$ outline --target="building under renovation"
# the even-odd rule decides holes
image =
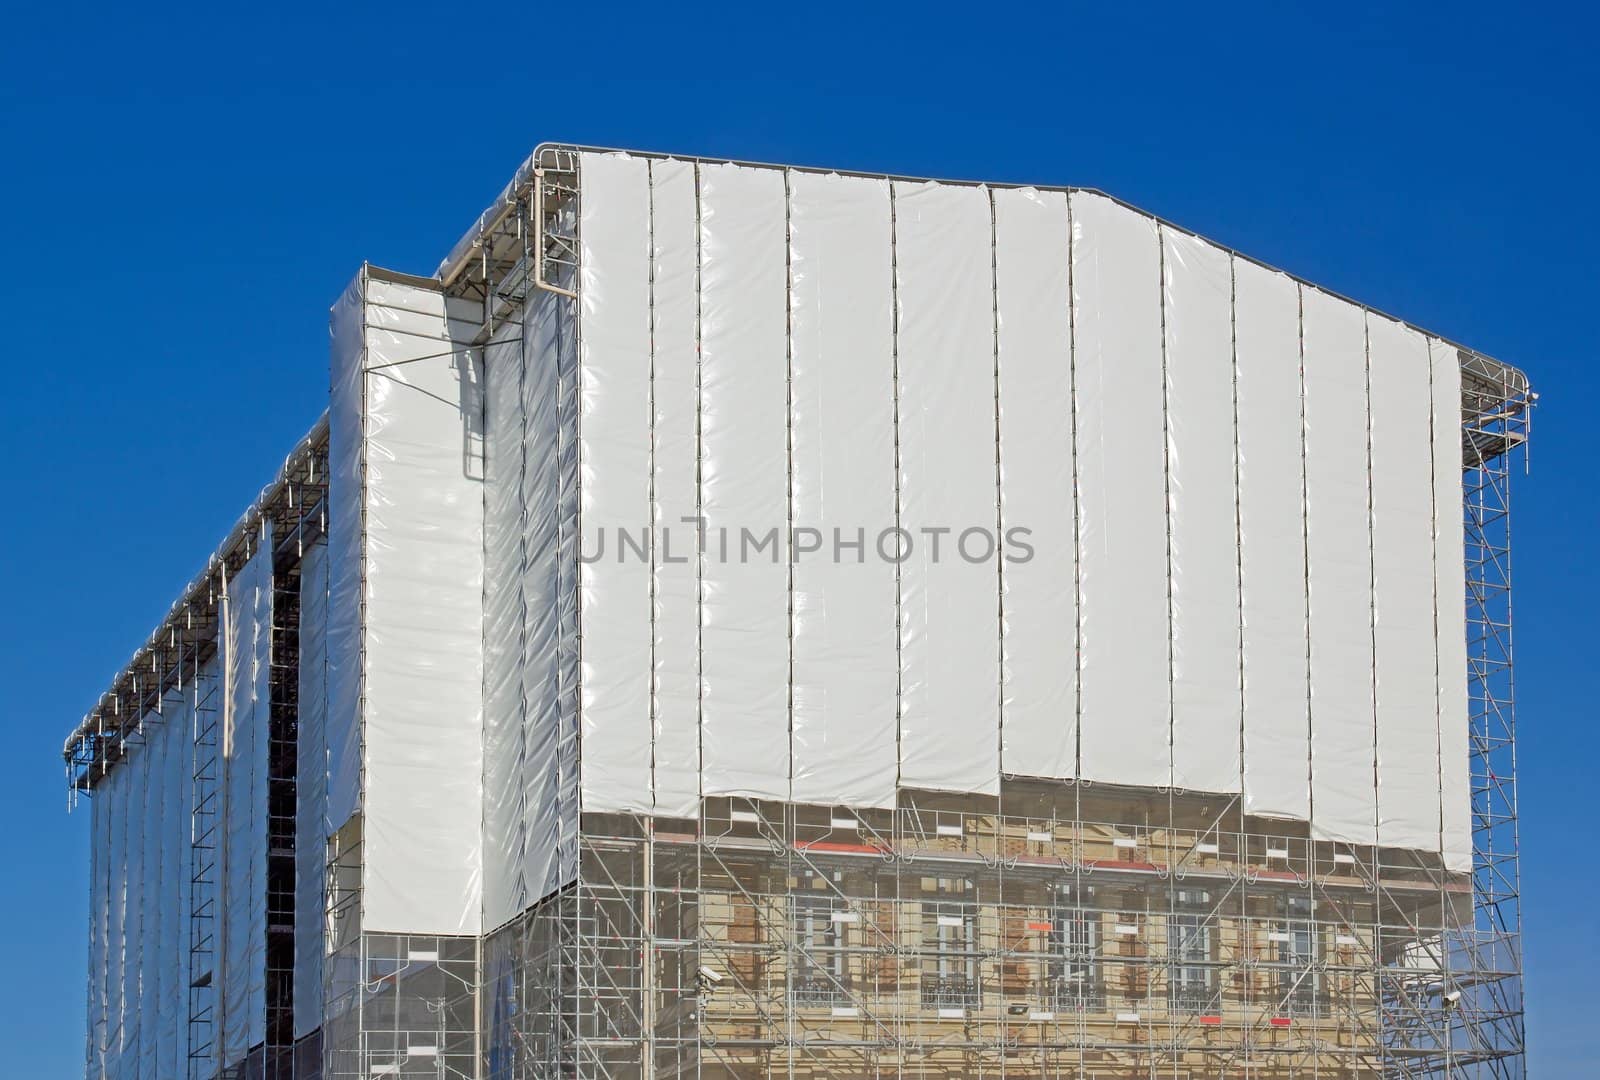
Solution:
[[[93,816],[86,1077],[862,1080],[1519,1077],[1524,1075],[1507,488],[1535,400],[1521,371],[1282,273],[1092,190],[945,182],[543,145],[429,278],[364,266],[333,309],[330,408],[65,743],[68,785]]]

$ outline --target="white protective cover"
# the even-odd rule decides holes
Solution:
[[[266,868],[267,858],[267,792],[272,579],[272,538],[270,525],[263,523],[256,554],[228,581],[223,622],[223,837],[220,940],[219,1045],[222,1065],[237,1064],[265,1035]]]
[[[127,844],[130,809],[129,793],[134,789],[132,771],[118,768],[109,772],[99,783],[99,797],[105,800],[108,808],[108,838],[107,885],[108,907],[105,976],[105,996],[106,1022],[102,1047],[107,1078],[123,1077],[122,1048],[125,1005],[124,973],[126,966],[129,865]]]
[[[147,714],[145,728],[147,743],[141,768],[141,780],[145,788],[145,852],[141,904],[146,913],[141,968],[141,1028],[139,1077],[160,1078],[159,1049],[169,1034],[170,1010],[164,1006],[176,992],[170,983],[169,913],[163,895],[170,846],[165,826],[171,800],[168,784],[169,733],[167,729],[175,703],[166,699],[158,712]]]
[[[1376,838],[1374,672],[1372,628],[1372,570],[1365,318],[1363,310],[1315,289],[1302,289],[1305,404],[1306,519],[1309,614],[1311,633],[1312,829],[1317,837],[1372,845]]]
[[[701,453],[701,503],[707,538],[702,564],[702,766],[704,793],[788,798],[790,774],[788,560],[788,383],[785,177],[781,171],[709,164],[700,169]]]
[[[895,524],[895,367],[890,195],[887,181],[794,171],[789,177],[792,520],[798,535],[793,573],[793,799],[803,802],[885,807],[894,806],[897,751],[896,575],[894,565],[872,552],[877,537]]]
[[[1473,867],[1467,654],[1465,557],[1460,355],[1456,347],[1430,339],[1434,505],[1435,599],[1438,654],[1438,695],[1437,704],[1442,815],[1442,846],[1446,868],[1465,873]]]
[[[523,532],[522,478],[524,435],[521,401],[523,321],[519,318],[501,323],[485,349],[484,658],[484,696],[483,761],[484,927],[497,927],[532,901],[523,875],[528,826],[523,809],[523,772],[526,749],[523,709],[524,598],[522,584]]]
[[[349,591],[349,564],[332,569],[334,624],[330,626],[330,816],[344,810],[351,702],[359,703],[364,824],[363,929],[370,932],[475,934],[481,919],[483,601],[481,365],[475,353],[458,344],[455,319],[462,318],[466,337],[478,329],[472,304],[448,312],[438,290],[363,272],[360,304],[344,301],[335,309],[332,406],[330,410],[332,509],[359,514],[358,589]],[[351,617],[340,605],[358,600],[363,621],[354,637],[339,621]],[[335,530],[329,556],[349,560],[349,542]],[[347,485],[360,481],[360,497],[352,509]],[[348,687],[350,672],[359,672],[357,695]],[[359,334],[343,320],[359,319]]]
[[[364,549],[363,512],[365,456],[365,271],[349,284],[330,314],[329,482],[328,505],[329,612],[327,634],[328,699],[325,736],[328,756],[327,812],[330,836],[360,810],[361,780],[362,611],[364,604]]]
[[[983,530],[991,536],[999,520],[991,209],[986,188],[899,182],[895,183],[899,451],[899,519],[913,550],[900,565],[901,658],[900,783],[904,787],[983,792],[998,791],[1000,691],[997,552],[989,545],[987,558],[968,562],[960,546],[968,530]],[[968,551],[982,556],[985,545],[968,543]]]
[[[1165,786],[1171,778],[1166,512],[1161,315],[1160,243],[1155,222],[1098,194],[1072,194],[1076,399],[1075,404],[1080,533],[1080,775],[1089,780],[1149,786]]]
[[[483,891],[483,926],[493,928],[574,878],[577,784],[567,746],[573,742],[561,688],[574,680],[573,657],[564,649],[563,592],[577,589],[568,567],[576,562],[576,543],[563,548],[563,486],[569,482],[562,470],[563,414],[560,381],[574,347],[568,301],[549,291],[534,291],[526,305],[497,327],[486,350],[484,541],[485,560],[484,621],[483,841],[486,851]]]
[[[161,1077],[181,1076],[187,1059],[190,916],[191,815],[192,801],[192,752],[195,715],[195,690],[192,682],[175,694],[162,739],[166,773],[161,903],[163,916],[162,970],[159,1015],[160,1035],[155,1076]]]
[[[527,322],[490,345],[488,546],[488,843],[517,866],[489,869],[491,924],[566,878],[561,848],[572,829],[569,670],[581,598],[584,806],[688,817],[708,793],[884,806],[898,786],[993,792],[1003,772],[1243,794],[1247,813],[1315,821],[1319,836],[1367,844],[1377,839],[1381,782],[1386,837],[1425,835],[1439,818],[1416,811],[1436,791],[1406,748],[1440,737],[1404,703],[1416,634],[1418,522],[1391,511],[1412,497],[1369,484],[1369,456],[1416,455],[1417,373],[1369,420],[1364,309],[1310,289],[1295,282],[1095,194],[1005,190],[597,154],[583,157],[581,355],[548,293],[534,293]],[[1029,530],[1032,560],[965,559],[957,539],[967,528]],[[907,529],[914,553],[901,564],[848,546],[892,523]],[[509,779],[500,713],[518,699],[517,788]],[[1462,682],[1440,655],[1439,726]],[[1373,619],[1373,575],[1401,590]],[[1373,635],[1397,635],[1395,656],[1375,658]],[[694,557],[696,516],[705,516],[706,551]],[[504,789],[542,818],[508,812]],[[595,560],[577,563],[575,525]],[[883,485],[873,457],[898,462]],[[502,645],[518,611],[517,645]]]
[[[580,602],[582,645],[582,796],[586,811],[651,811],[651,651],[652,647],[651,428],[650,182],[647,162],[624,154],[587,155],[581,213],[582,320],[586,330],[581,339],[580,514],[581,531]]]
[[[1247,814],[1310,819],[1310,744],[1305,561],[1305,536],[1299,286],[1285,275],[1240,258],[1234,260],[1236,377],[1238,404],[1239,505],[1244,689],[1244,797]]]
[[[128,775],[126,842],[127,877],[125,883],[125,905],[123,931],[122,1012],[120,1071],[126,1077],[140,1077],[145,999],[140,989],[144,963],[146,910],[144,888],[149,873],[146,861],[147,799],[149,794],[146,773],[148,746],[139,745],[132,750]]]
[[[139,936],[139,1052],[137,1077],[155,1077],[155,1047],[162,1036],[158,1007],[162,993],[162,967],[166,957],[162,953],[162,826],[163,802],[166,796],[166,772],[162,764],[162,749],[165,733],[160,711],[144,716],[144,745],[135,753],[133,773],[144,800],[141,816],[142,837],[138,903],[142,918]]]
[[[1427,339],[1416,331],[1379,315],[1368,315],[1372,459],[1383,466],[1372,471],[1372,523],[1378,810],[1378,841],[1381,845],[1426,850],[1438,845],[1437,796],[1439,781],[1437,722],[1429,722],[1436,709],[1436,653],[1434,639],[1434,557],[1432,539],[1432,473],[1430,367]]]
[[[1170,228],[1161,229],[1163,245],[1168,507],[1172,654],[1172,783],[1177,788],[1218,792],[1239,792],[1241,781],[1240,601],[1236,495],[1231,256],[1220,248]]]
[[[1070,779],[1077,769],[1077,620],[1070,272],[1070,225],[1066,193],[1022,189],[994,190],[996,307],[998,344],[1002,534],[1023,528],[1030,555],[1008,543],[1003,564],[1003,771],[1008,774]]]
[[[700,561],[695,555],[695,519],[699,512],[699,386],[698,215],[695,165],[680,161],[650,162],[652,261],[652,403],[653,447],[651,482],[653,651],[652,656],[653,782],[656,813],[683,818],[698,813],[700,792],[700,630],[699,613]]]
[[[86,1009],[86,1078],[101,1078],[105,1077],[105,1044],[107,1024],[107,937],[110,908],[109,885],[111,795],[103,785],[94,791],[90,800],[90,875],[88,971]]]
[[[128,753],[96,787],[93,796],[87,1076],[158,1080],[180,1074],[187,1033],[189,796],[190,726],[194,712],[183,694],[173,690],[158,709],[144,714],[138,733],[126,742]]]
[[[293,983],[294,1033],[296,1040],[322,1025],[325,890],[328,830],[327,813],[327,747],[326,743],[327,677],[328,556],[326,544],[318,542],[305,551],[301,561],[298,696],[298,731],[296,753],[295,931]]]

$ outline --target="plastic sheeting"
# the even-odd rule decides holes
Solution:
[[[167,980],[164,930],[166,914],[161,895],[165,847],[163,825],[167,802],[165,748],[167,743],[164,717],[159,713],[145,716],[146,744],[142,751],[139,769],[143,799],[141,817],[143,834],[138,903],[142,914],[140,944],[138,1078],[156,1078],[157,1049],[162,1037],[160,1008],[164,993],[171,993],[162,985]]]
[[[268,733],[272,593],[271,526],[264,522],[257,552],[228,583],[223,624],[223,833],[221,896],[219,1026],[218,1044],[224,1066],[241,1062],[251,1047],[265,1040],[265,990]]]
[[[1373,598],[1377,752],[1378,843],[1387,846],[1430,850],[1438,844],[1437,797],[1439,779],[1436,723],[1431,720],[1436,701],[1433,577],[1430,364],[1427,341],[1420,333],[1380,316],[1367,317],[1370,376],[1370,418],[1373,461],[1384,465],[1372,471]]]
[[[997,440],[991,210],[986,189],[932,184],[895,183],[898,400],[900,466],[899,525],[911,553],[900,563],[901,723],[900,782],[907,787],[986,792],[998,790],[1000,694],[997,549],[994,534],[998,519]]]
[[[162,1078],[182,1075],[187,1058],[191,880],[193,741],[195,714],[195,688],[193,683],[184,687],[175,708],[168,714],[163,738],[167,787],[163,802],[165,845],[163,850],[161,902],[164,921],[159,1043],[155,1075]]]
[[[158,1080],[181,1075],[187,1052],[188,922],[192,692],[170,691],[159,710],[146,713],[125,757],[97,784],[93,795],[88,1022],[86,1075],[102,1080]]]
[[[357,513],[361,531],[352,557],[349,536],[336,530],[331,540],[333,621],[330,625],[330,817],[348,809],[350,724],[359,723],[363,822],[363,928],[369,932],[476,933],[481,917],[482,649],[482,411],[479,361],[455,341],[453,318],[471,319],[467,335],[477,331],[474,305],[449,312],[438,290],[363,272],[361,292],[347,295],[334,312],[334,400],[330,412],[331,506],[335,513]],[[352,636],[346,603],[363,619]],[[359,484],[356,506],[350,505],[350,484]],[[351,588],[352,558],[361,575]]]
[[[646,161],[622,155],[590,155],[584,159],[584,197],[581,204],[582,319],[585,330],[581,340],[580,513],[581,530],[580,603],[582,643],[582,801],[586,810],[651,810],[651,651],[652,647],[651,428],[650,180]]]
[[[303,553],[300,571],[300,601],[296,791],[294,963],[293,974],[294,1035],[297,1040],[322,1025],[325,890],[328,838],[331,830],[327,817],[327,747],[326,742],[328,561],[326,544],[318,542]]]
[[[1021,529],[1014,539],[1027,548],[1007,542],[1003,574],[1003,772],[1065,779],[1077,774],[1077,619],[1070,280],[1070,223],[1066,194],[1028,189],[994,190],[995,284],[999,381],[1002,537]]]
[[[895,525],[895,368],[890,195],[888,181],[794,172],[790,176],[791,433],[793,522],[796,534],[793,574],[793,799],[804,802],[893,807],[897,757],[896,575],[894,565],[870,550],[879,536]]]
[[[107,924],[109,908],[108,884],[110,800],[103,790],[90,800],[90,869],[88,990],[86,999],[85,1050],[86,1078],[99,1078],[105,1075],[105,1046],[107,1019]]]
[[[1431,363],[1435,593],[1438,688],[1437,705],[1442,816],[1442,848],[1446,867],[1455,871],[1468,872],[1473,867],[1467,652],[1464,513],[1460,357],[1456,348],[1433,339],[1429,343]]]
[[[707,549],[702,558],[702,768],[705,793],[788,798],[790,774],[788,536],[788,376],[785,177],[781,171],[709,164],[700,169],[701,455],[701,502]]]
[[[568,634],[563,594],[577,589],[568,564],[575,564],[576,545],[563,545],[563,488],[570,484],[562,465],[564,405],[560,386],[575,346],[567,300],[549,291],[534,291],[526,305],[494,331],[486,351],[484,546],[485,551],[483,784],[484,926],[495,927],[574,878],[577,786],[571,758],[570,712],[562,691],[576,679],[562,638]]]
[[[691,816],[698,812],[700,792],[699,675],[700,638],[699,605],[700,573],[692,522],[699,514],[698,469],[699,384],[698,335],[698,215],[695,166],[682,161],[657,161],[650,164],[651,196],[653,346],[652,362],[652,415],[654,452],[652,460],[653,618],[653,776],[655,812],[668,816]]]
[[[1231,257],[1227,252],[1194,237],[1164,227],[1163,247],[1168,509],[1171,628],[1172,784],[1179,788],[1221,792],[1241,790],[1240,613],[1236,492]]]
[[[485,348],[484,675],[483,783],[484,787],[484,925],[500,926],[538,896],[530,896],[522,874],[527,835],[523,803],[524,729],[522,675],[524,601],[521,576],[523,543],[521,489],[524,433],[521,400],[523,324],[520,320],[503,322]]]
[[[990,791],[1003,772],[1244,794],[1249,813],[1311,819],[1312,708],[1318,719],[1319,835],[1369,843],[1376,831],[1383,744],[1406,762],[1390,787],[1426,784],[1427,791],[1389,792],[1395,828],[1427,831],[1415,809],[1433,792],[1404,749],[1436,737],[1373,662],[1372,576],[1380,571],[1409,591],[1397,597],[1386,626],[1420,647],[1400,607],[1415,608],[1418,539],[1395,538],[1403,567],[1387,563],[1388,529],[1417,529],[1376,494],[1369,510],[1366,344],[1360,307],[1321,293],[1310,294],[1303,381],[1301,287],[1287,278],[1094,194],[887,181],[612,154],[584,155],[583,236],[582,513],[586,547],[599,530],[611,547],[584,570],[584,800],[589,807],[693,814],[700,794],[747,794],[877,806],[889,800],[889,742],[898,741],[898,786]],[[1032,557],[992,563],[960,549],[959,533],[976,525],[990,537],[1022,528]],[[870,550],[890,496],[913,554],[898,565]],[[1417,456],[1415,424],[1402,432],[1378,415],[1373,454]],[[888,615],[898,615],[898,694],[891,695],[883,634]],[[651,528],[619,552],[618,538],[647,499]],[[890,489],[869,465],[888,443],[899,458]],[[1415,419],[1414,378],[1384,405]],[[647,650],[654,667],[648,702],[635,675]],[[617,561],[647,548],[648,578]],[[695,517],[705,513],[706,552],[693,554]],[[639,594],[646,594],[652,629],[636,627]],[[887,409],[874,387],[888,370],[893,393]],[[859,527],[867,548],[858,563],[850,546]],[[1396,718],[1379,727],[1373,696]],[[898,724],[885,718],[885,700],[898,700]],[[1306,536],[1313,533],[1309,612]],[[626,430],[643,409],[649,432]]]
[[[1299,288],[1288,276],[1235,258],[1235,330],[1244,708],[1243,720],[1245,809],[1248,813],[1308,820],[1310,813],[1310,737],[1306,599]]]
[[[1080,503],[1080,774],[1087,779],[1150,786],[1165,786],[1171,778],[1164,402],[1162,362],[1160,247],[1156,223],[1100,195],[1072,194],[1076,402],[1076,448]]]
[[[1313,289],[1302,289],[1308,607],[1311,631],[1312,828],[1317,837],[1372,844],[1376,836],[1374,670],[1372,631],[1372,554],[1370,520],[1370,476],[1365,323],[1363,310]]]
[[[138,763],[130,772],[126,801],[125,852],[127,870],[124,885],[125,906],[122,929],[122,949],[123,953],[121,1031],[119,1064],[121,1073],[129,1077],[139,1077],[146,1001],[141,992],[144,969],[146,907],[144,889],[147,878],[146,849],[149,750],[147,744],[132,751]]]
[[[106,1022],[102,1049],[107,1078],[123,1078],[122,1057],[124,1010],[128,1003],[125,995],[124,974],[126,967],[128,895],[127,888],[130,877],[127,843],[131,808],[129,795],[136,783],[132,770],[118,768],[107,774],[98,784],[97,797],[105,800],[108,806],[109,823],[107,881],[108,910],[105,979],[105,1000]]]
[[[330,322],[329,490],[328,497],[329,614],[327,631],[328,707],[325,736],[328,756],[328,814],[331,836],[360,809],[361,780],[362,612],[364,604],[364,543],[363,518],[365,442],[365,272],[349,284],[332,310]]]

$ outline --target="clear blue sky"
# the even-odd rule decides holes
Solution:
[[[906,173],[1097,186],[1247,252],[1526,368],[1541,392],[1532,477],[1519,482],[1515,524],[1529,1031],[1538,1076],[1584,1075],[1594,1009],[1600,863],[1592,842],[1598,738],[1592,715],[1597,518],[1589,473],[1600,389],[1591,324],[1597,288],[1595,14],[1467,3],[1415,14],[1331,5],[1195,11],[1101,4],[1048,14],[1006,4],[835,6],[418,5],[396,2],[367,9],[329,2],[292,14],[273,5],[19,5],[0,32],[0,268],[4,387],[0,391],[0,666],[5,742],[0,757],[0,925],[8,977],[0,979],[0,1074],[27,1078],[80,1076],[86,945],[86,814],[66,815],[58,751],[63,737],[322,408],[326,390],[326,309],[362,260],[427,274],[537,141],[563,140]]]

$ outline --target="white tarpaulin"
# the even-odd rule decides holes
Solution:
[[[1163,242],[1168,506],[1172,652],[1172,784],[1183,789],[1223,792],[1240,791],[1241,752],[1240,628],[1234,405],[1231,257],[1225,251],[1191,236],[1164,227]]]
[[[325,733],[327,668],[328,561],[326,544],[318,542],[304,552],[301,563],[296,781],[295,891],[293,998],[295,1038],[299,1039],[322,1024],[325,890],[328,830],[327,818],[327,750]]]
[[[563,590],[577,587],[566,566],[576,563],[576,545],[563,546],[561,373],[573,344],[567,300],[554,293],[536,290],[527,303],[497,327],[486,350],[484,547],[486,583],[484,594],[483,842],[484,846],[483,925],[491,929],[573,879],[577,780],[564,753],[563,685],[571,685],[563,639]]]
[[[700,564],[694,553],[694,519],[699,513],[698,469],[699,401],[698,242],[695,166],[684,161],[651,162],[653,356],[652,361],[652,425],[653,656],[654,796],[657,814],[689,817],[698,812],[700,791],[699,676],[700,648],[699,598]]]
[[[1375,766],[1369,464],[1365,322],[1363,310],[1315,289],[1302,289],[1308,598],[1311,638],[1312,827],[1317,837],[1372,844],[1376,834]]]
[[[1384,466],[1372,471],[1373,576],[1377,755],[1378,840],[1381,845],[1427,850],[1438,844],[1438,751],[1436,723],[1430,721],[1436,709],[1433,575],[1430,374],[1427,340],[1420,333],[1380,316],[1368,316],[1372,460]]]
[[[1077,602],[1073,477],[1070,228],[1066,194],[1028,189],[996,189],[993,194],[999,382],[1002,530],[1026,530],[1026,551],[1007,543],[1003,574],[1004,689],[1002,770],[1009,774],[1062,778],[1075,776],[1077,765]]]
[[[1319,835],[1363,843],[1377,836],[1379,772],[1392,760],[1391,789],[1411,784],[1409,746],[1438,738],[1426,720],[1379,725],[1372,706],[1411,712],[1372,654],[1374,573],[1406,580],[1386,625],[1419,647],[1399,608],[1416,606],[1416,539],[1387,507],[1406,496],[1369,491],[1365,310],[1309,291],[1303,381],[1300,285],[1094,193],[1066,193],[885,181],[803,171],[584,155],[581,397],[575,430],[556,418],[549,475],[539,471],[538,425],[524,419],[523,508],[561,477],[563,447],[581,432],[584,542],[606,547],[582,572],[587,805],[692,815],[702,793],[739,793],[871,806],[889,801],[889,745],[898,743],[899,786],[992,792],[1003,772],[1244,794],[1248,813],[1310,820],[1313,737],[1320,765]],[[1415,455],[1416,432],[1383,421],[1427,405],[1390,399],[1374,414],[1373,455]],[[960,546],[961,532],[979,526],[990,538],[1025,528],[1031,558],[1000,563]],[[913,551],[900,565],[871,549],[889,498]],[[1429,786],[1385,798],[1385,829],[1415,830]],[[525,413],[544,407],[529,386],[557,367],[555,332],[521,374]],[[882,451],[899,462],[883,489],[870,462]],[[695,557],[695,516],[705,513],[706,551]],[[900,636],[883,647],[891,615]],[[1393,393],[1417,397],[1414,378]]]
[[[362,577],[353,593],[345,582],[348,565],[333,570],[334,623],[330,627],[331,711],[329,770],[348,771],[349,670],[359,669],[364,827],[363,929],[378,932],[473,933],[481,916],[482,622],[483,560],[481,365],[475,353],[458,345],[442,294],[424,284],[393,280],[365,271],[359,301],[341,302],[335,313],[334,395],[329,434],[334,433],[331,506],[362,515],[356,555]],[[354,603],[363,620],[356,638],[342,624],[344,603]],[[337,773],[330,782],[330,815],[342,809],[344,781]],[[336,530],[330,556],[348,560],[352,552]],[[345,484],[360,481],[361,499],[351,508]],[[461,317],[471,319],[476,308],[462,304]],[[359,319],[360,333],[341,322]]]
[[[147,1000],[141,993],[145,946],[146,908],[144,891],[148,875],[145,847],[147,823],[148,778],[147,774],[148,746],[138,745],[132,751],[133,767],[127,771],[126,879],[124,884],[125,906],[123,928],[122,1011],[120,1060],[120,1075],[136,1078],[139,1074],[144,1015]]]
[[[580,474],[582,689],[582,801],[586,811],[651,810],[651,561],[651,417],[650,188],[646,161],[622,155],[587,155],[584,160],[584,192],[580,222],[582,283]]]
[[[705,793],[789,797],[790,747],[788,704],[789,657],[788,536],[788,407],[785,177],[779,171],[717,164],[700,169],[701,335],[701,502],[708,548],[702,559],[702,754]]]
[[[885,181],[796,172],[790,178],[791,384],[792,499],[796,549],[793,573],[793,796],[797,801],[893,807],[897,756],[895,567],[867,549],[895,520],[893,281],[889,184]]]
[[[106,801],[108,812],[108,837],[107,888],[108,904],[105,979],[105,999],[106,1021],[102,1047],[107,1077],[122,1077],[122,1043],[125,1007],[124,976],[126,965],[129,866],[127,841],[131,809],[129,794],[135,785],[131,770],[114,769],[100,781],[96,796]]]
[[[162,901],[161,890],[166,841],[163,825],[169,797],[166,785],[166,718],[161,712],[147,713],[143,724],[146,743],[134,771],[143,790],[143,837],[139,903],[143,916],[139,986],[140,1000],[138,1078],[157,1078],[157,1050],[163,1034],[160,1007],[164,995],[174,992],[164,986],[166,953],[165,926],[166,908]]]
[[[898,398],[900,467],[899,524],[911,552],[900,564],[901,669],[900,782],[905,787],[988,792],[999,789],[999,693],[998,552],[993,544],[998,515],[992,227],[989,200],[985,188],[898,182],[894,185],[896,234]]]
[[[86,1003],[86,1073],[93,1080],[106,1076],[105,1056],[107,1013],[108,945],[110,833],[112,801],[108,787],[102,786],[90,800],[90,870],[88,991]]]
[[[1457,348],[1431,339],[1433,480],[1434,486],[1435,594],[1438,658],[1438,721],[1443,853],[1447,868],[1466,872],[1473,866],[1471,792],[1467,682],[1465,552],[1464,548],[1460,357]]]
[[[159,1016],[161,1033],[156,1064],[156,1077],[179,1077],[186,1068],[188,1036],[191,858],[192,760],[196,691],[192,678],[174,697],[163,739],[167,785],[163,829],[166,838],[162,863],[163,971]]]
[[[525,433],[521,405],[523,325],[520,319],[503,322],[485,348],[484,661],[483,767],[484,927],[498,927],[538,897],[523,876],[527,837],[523,776],[525,745],[523,676],[524,628],[522,471]]]
[[[1166,512],[1161,315],[1160,246],[1155,222],[1096,194],[1072,195],[1076,403],[1076,447],[1080,502],[1080,775],[1089,780],[1164,787],[1171,779]]]
[[[362,611],[364,604],[364,543],[363,518],[365,442],[365,272],[350,283],[331,312],[328,527],[329,609],[327,633],[328,699],[325,736],[328,750],[328,802],[329,834],[338,831],[360,808],[361,780]]]
[[[576,839],[579,800],[576,767],[576,567],[577,459],[574,432],[576,343],[570,302],[551,292],[538,293],[523,333],[521,404],[526,432],[522,480],[524,561],[522,567],[524,752],[522,770],[528,838],[524,856],[523,875],[536,898],[574,879],[577,868]]]
[[[265,1040],[265,992],[268,739],[272,588],[272,536],[270,526],[263,522],[256,552],[226,585],[223,650],[224,669],[222,794],[224,826],[220,907],[221,974],[219,1046],[223,1066],[240,1063],[251,1047]]]
[[[1309,819],[1310,789],[1303,451],[1300,352],[1299,286],[1287,276],[1235,258],[1235,324],[1238,409],[1240,557],[1242,572],[1244,707],[1244,794],[1247,813]]]

